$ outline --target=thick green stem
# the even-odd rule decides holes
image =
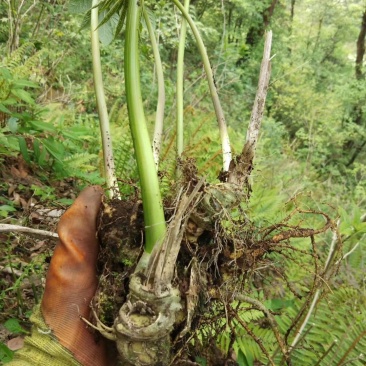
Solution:
[[[183,128],[183,118],[184,100],[183,96],[184,92],[184,56],[186,35],[187,27],[187,23],[184,17],[182,17],[181,29],[180,36],[178,53],[177,66],[177,82],[176,86],[177,114],[176,118],[177,138],[176,142],[177,150],[177,156],[179,157],[182,155],[184,147]],[[188,12],[189,8],[190,0],[185,0],[184,5],[185,10]]]
[[[209,59],[204,44],[200,35],[198,29],[189,14],[181,3],[177,0],[172,0],[173,2],[178,8],[189,24],[191,28],[197,43],[198,48],[202,58],[205,71],[207,78],[211,96],[214,107],[219,128],[222,147],[223,159],[223,171],[228,171],[231,160],[231,150],[229,138],[225,119],[219,98],[217,92]]]
[[[126,91],[127,102],[131,132],[133,140],[141,187],[143,205],[145,228],[145,252],[150,253],[154,246],[161,243],[166,231],[166,226],[158,179],[149,136],[144,113],[140,84],[139,61],[138,41],[139,35],[139,25],[141,9],[137,0],[129,0],[126,22],[126,35],[124,61],[125,69]]]
[[[93,7],[91,11],[91,33],[92,55],[94,85],[97,104],[99,117],[99,121],[101,132],[103,151],[105,175],[106,182],[108,189],[109,198],[119,197],[119,193],[115,171],[115,167],[113,155],[112,144],[109,122],[109,118],[105,98],[102,75],[98,31],[98,0],[93,0]]]
[[[158,98],[156,114],[155,123],[154,135],[153,140],[153,150],[154,160],[157,168],[158,168],[161,145],[163,130],[163,126],[165,103],[165,88],[164,81],[163,68],[158,47],[153,28],[149,19],[148,14],[145,8],[143,8],[143,14],[145,21],[149,34],[154,57],[158,84]]]

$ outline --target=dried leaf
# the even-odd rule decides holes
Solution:
[[[15,351],[21,349],[24,345],[24,338],[19,336],[11,339],[7,342],[7,346],[10,350]]]

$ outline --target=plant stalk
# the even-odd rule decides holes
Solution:
[[[102,141],[105,175],[109,198],[118,197],[119,199],[119,193],[116,174],[115,173],[115,168],[112,145],[108,113],[106,103],[103,82],[101,65],[98,26],[99,22],[98,17],[98,0],[93,0],[91,12],[91,35],[92,55],[93,71],[94,85],[97,104]]]
[[[181,3],[177,0],[172,0],[175,5],[181,12],[184,17],[187,21],[191,28],[197,43],[198,48],[202,58],[204,67],[208,82],[209,89],[214,107],[219,128],[222,148],[223,160],[223,171],[225,172],[229,170],[229,166],[231,161],[231,151],[230,142],[225,119],[221,104],[218,95],[214,80],[212,69],[209,60],[206,49],[203,42],[197,27],[192,19],[189,14]]]
[[[160,152],[161,148],[161,144],[163,132],[163,127],[165,104],[165,89],[163,69],[162,62],[160,56],[158,45],[155,37],[154,30],[152,26],[147,12],[145,8],[142,9],[144,18],[149,34],[154,57],[155,63],[158,86],[158,99],[156,112],[155,125],[153,140],[153,152],[156,169],[158,169]]]
[[[129,0],[126,22],[126,34],[124,59],[127,103],[131,133],[133,140],[140,182],[143,205],[145,229],[145,251],[150,254],[155,245],[160,244],[166,232],[166,225],[160,191],[159,187],[159,183],[144,112],[140,84],[139,59],[138,41],[139,39],[139,25],[141,10],[140,5],[134,0]]]
[[[176,141],[177,157],[181,157],[184,148],[183,119],[184,100],[183,96],[184,92],[184,58],[185,46],[187,27],[187,23],[186,19],[182,16],[180,37],[179,42],[178,54],[177,61],[177,76],[176,93],[177,107],[176,124],[177,136]],[[190,0],[184,0],[184,8],[188,13],[189,9]]]

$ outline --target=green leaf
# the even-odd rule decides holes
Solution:
[[[50,132],[56,132],[56,130],[54,126],[50,123],[45,122],[41,121],[29,121],[29,125],[34,129],[37,131],[45,132],[43,131]]]
[[[12,78],[12,76],[10,72],[7,68],[3,67],[0,67],[0,73],[2,77],[6,80],[11,80]]]
[[[198,363],[201,366],[207,366],[207,362],[206,359],[199,356],[196,356],[195,360],[197,364]]]
[[[27,332],[20,324],[18,320],[19,319],[12,318],[10,319],[9,319],[4,323],[4,327],[12,333],[27,333]]]
[[[0,342],[0,364],[4,364],[9,362],[12,361],[14,353],[14,352],[9,349],[6,345]]]
[[[113,14],[110,18],[106,23],[99,27],[99,38],[101,42],[105,45],[109,44],[113,41],[116,29],[118,24],[119,18],[118,14]],[[103,13],[100,17],[101,17],[105,16],[104,15]]]
[[[0,111],[7,114],[10,114],[13,113],[2,104],[0,104]]]
[[[273,299],[269,299],[271,300],[265,301],[265,305],[269,310],[276,311],[280,310],[284,308],[290,307],[294,305],[294,300]]]
[[[239,366],[253,366],[253,361],[252,359],[248,360],[246,356],[240,348],[238,354],[237,358],[237,362]]]
[[[92,0],[71,0],[69,3],[69,10],[70,12],[75,14],[78,13],[84,13],[88,11],[92,6]]]
[[[30,163],[30,157],[28,151],[27,144],[24,138],[25,137],[20,136],[19,135],[18,140],[20,151],[24,159],[27,163]]]
[[[60,143],[56,141],[52,138],[48,138],[50,139],[43,140],[43,144],[51,156],[60,161],[64,160],[63,159],[64,153],[64,146]]]
[[[27,80],[19,79],[20,80],[16,80],[13,84],[17,89],[20,88],[28,87],[33,88],[37,88],[38,86],[39,85],[31,81]]]
[[[62,132],[65,137],[76,140],[89,140],[94,137],[91,136],[91,134],[90,129],[82,126],[76,126]]]
[[[61,198],[55,201],[55,202],[60,204],[62,205],[69,206],[75,201],[72,199],[65,198]]]
[[[13,212],[17,210],[12,206],[8,205],[7,205],[0,205],[0,210],[6,211],[9,212]]]
[[[12,89],[11,91],[13,95],[17,97],[25,102],[29,104],[34,104],[34,100],[33,99],[29,93],[22,89]]]
[[[10,97],[5,100],[3,102],[4,105],[14,105],[18,103],[17,99],[12,97]]]
[[[9,129],[12,133],[16,133],[16,132],[18,129],[18,123],[19,119],[14,117],[11,117],[7,122],[8,127]]]

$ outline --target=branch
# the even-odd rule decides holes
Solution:
[[[44,237],[54,239],[52,240],[58,239],[58,234],[43,230],[29,228],[27,227],[17,225],[5,224],[0,224],[0,232],[16,232],[28,235],[33,237],[44,238]]]
[[[241,154],[236,159],[231,161],[229,172],[228,182],[236,184],[242,187],[246,184],[250,192],[250,188],[248,180],[253,168],[253,162],[261,124],[269,82],[271,69],[270,62],[270,56],[272,40],[272,31],[268,31],[265,36],[264,52],[259,76],[258,87],[247,132],[246,142]]]

